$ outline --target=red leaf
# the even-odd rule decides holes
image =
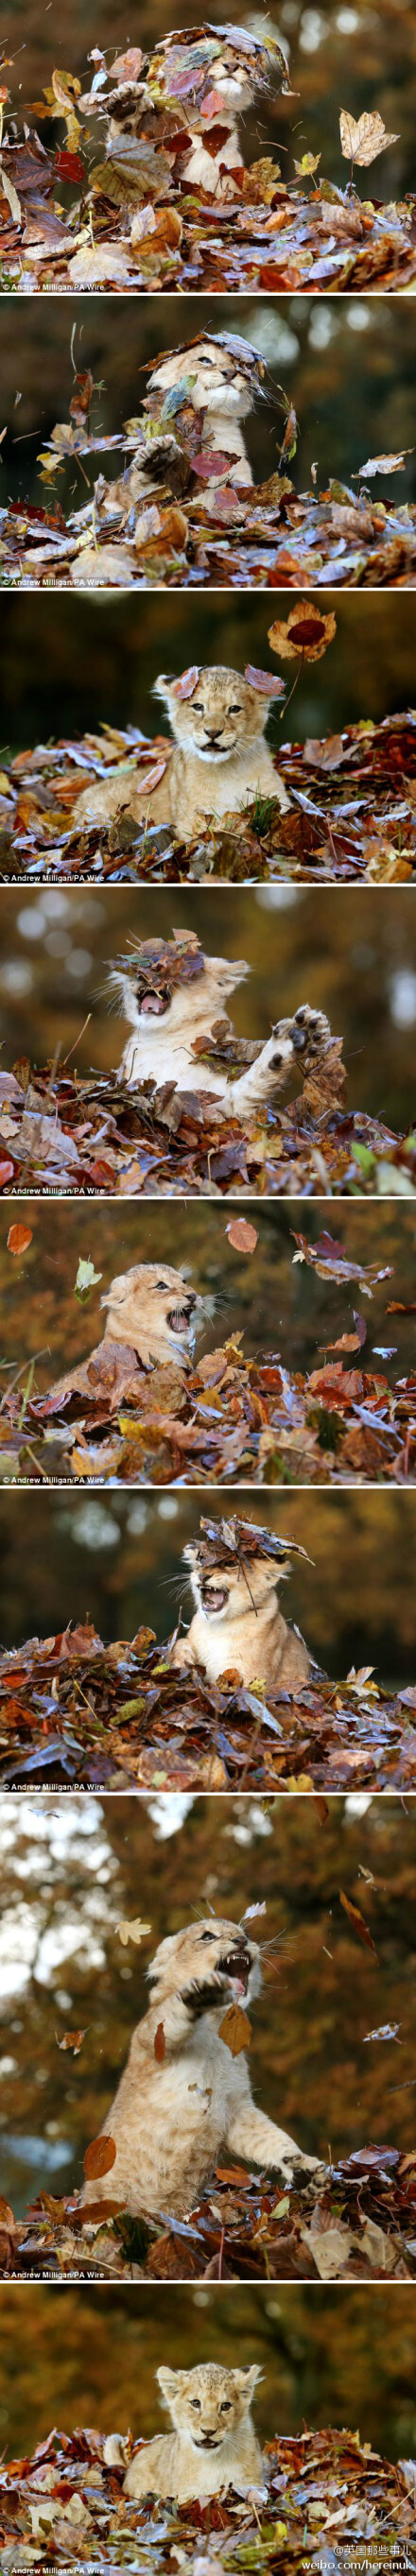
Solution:
[[[110,2136],[103,2134],[88,2146],[84,2159],[84,2171],[87,2179],[96,2179],[105,2175],[114,2164],[116,2157],[116,2145]]]
[[[200,104],[200,113],[202,118],[211,122],[216,118],[224,119],[224,99],[220,91],[213,88],[207,92]],[[224,135],[228,138],[230,127],[223,127]]]
[[[79,154],[73,154],[63,149],[57,151],[55,159],[55,174],[65,180],[82,183],[84,176],[84,163]]]
[[[255,690],[270,697],[280,697],[285,692],[285,683],[276,675],[270,674],[251,665],[247,665],[245,669],[245,678]]]
[[[154,2042],[154,2054],[156,2059],[159,2064],[163,2063],[166,2052],[166,2046],[163,2022],[160,2022],[157,2027]]]
[[[181,701],[192,697],[199,679],[199,666],[189,666],[184,672],[173,684],[173,688],[172,693]]]
[[[7,1247],[14,1256],[22,1255],[28,1248],[32,1240],[32,1230],[21,1223],[15,1223],[10,1228],[7,1240]]]
[[[230,1244],[238,1250],[248,1253],[252,1253],[256,1246],[258,1238],[257,1232],[253,1225],[243,1219],[235,1219],[225,1228]]]
[[[5,1159],[0,1162],[0,1188],[4,1188],[7,1184],[9,1180],[13,1179],[14,1175],[14,1164],[9,1160]]]

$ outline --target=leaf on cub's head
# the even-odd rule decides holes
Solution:
[[[199,666],[190,666],[172,685],[172,694],[181,701],[192,698],[194,692],[199,680],[200,672]]]
[[[219,2036],[234,2058],[249,2046],[252,2030],[248,2017],[239,2005],[233,2003],[227,2010],[219,2027]]]
[[[116,2148],[114,2140],[108,2135],[102,2134],[88,2146],[84,2159],[84,2172],[87,2179],[97,2179],[105,2175],[112,2167],[116,2158]]]
[[[284,682],[277,676],[249,664],[245,668],[245,679],[253,687],[257,693],[265,695],[271,698],[277,698],[284,694]]]

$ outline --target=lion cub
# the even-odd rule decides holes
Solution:
[[[156,2376],[173,2422],[174,2433],[157,2437],[142,2446],[130,2464],[124,2483],[124,2492],[135,2499],[151,2492],[163,2498],[172,2496],[179,2505],[198,2498],[201,2502],[232,2487],[242,2496],[252,2488],[265,2490],[265,2473],[263,2459],[251,2419],[250,2405],[261,2367],[229,2368],[206,2362],[188,2371],[159,2367]]]
[[[331,1034],[326,1017],[307,1004],[301,1005],[292,1018],[277,1022],[266,1044],[243,1042],[243,1071],[233,1076],[232,1060],[241,1056],[240,1043],[223,1015],[225,998],[250,971],[246,962],[206,956],[189,933],[188,959],[193,945],[194,972],[181,979],[178,939],[186,933],[175,935],[172,942],[138,942],[129,959],[111,971],[110,982],[119,995],[133,1034],[124,1050],[118,1076],[131,1088],[150,1077],[157,1088],[171,1082],[180,1090],[209,1093],[221,1105],[224,1116],[249,1117],[265,1109],[301,1056],[308,1067],[325,1053]],[[221,1033],[218,1061],[215,1055],[218,1022]]]
[[[162,1940],[147,1973],[152,1993],[149,2009],[133,2033],[128,2061],[104,2127],[117,2149],[111,2172],[111,2199],[118,2199],[131,2214],[168,2212],[179,2216],[192,2209],[206,2188],[221,2150],[271,2169],[292,2170],[293,2158],[307,2169],[315,2169],[316,2160],[303,2156],[292,2137],[261,2112],[253,2100],[245,2052],[233,2058],[220,2032],[227,2008],[233,2003],[249,2002],[261,1989],[260,1948],[242,1924],[210,1917]],[[108,2196],[108,2175],[101,2181],[86,2182],[82,2192],[82,2207]]]
[[[245,1687],[261,1680],[270,1691],[295,1691],[309,1679],[310,1657],[300,1633],[295,1629],[289,1630],[278,1604],[277,1587],[292,1572],[290,1558],[277,1562],[260,1554],[229,1569],[212,1563],[208,1570],[204,1562],[204,1551],[197,1543],[185,1546],[184,1559],[191,1569],[190,1579],[196,1610],[187,1634],[172,1649],[172,1661],[177,1667],[201,1666],[214,1684],[225,1670],[237,1671]]]
[[[238,812],[259,793],[275,799],[283,813],[290,810],[290,800],[263,735],[273,697],[227,666],[194,667],[183,695],[183,681],[160,674],[153,689],[167,710],[175,746],[163,776],[154,787],[146,784],[146,771],[120,768],[101,785],[92,781],[73,809],[76,828],[126,811],[138,822],[169,823],[185,841],[209,818],[220,819],[227,811]]]
[[[51,1386],[50,1393],[55,1399],[78,1393],[91,1400],[100,1395],[100,1375],[111,1408],[111,1358],[118,1355],[115,1345],[123,1344],[136,1371],[139,1386],[139,1372],[174,1363],[185,1370],[192,1357],[197,1299],[180,1274],[165,1264],[143,1263],[115,1277],[100,1300],[100,1306],[108,1311],[103,1341],[93,1348],[86,1360],[75,1365]],[[114,1374],[115,1401],[117,1406],[120,1396],[120,1377],[117,1368]]]

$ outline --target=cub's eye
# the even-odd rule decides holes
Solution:
[[[236,714],[242,712],[241,704],[235,704],[229,707],[229,713],[231,715]]]
[[[201,702],[193,700],[194,711],[198,712],[205,713]]]
[[[231,2401],[221,2401],[221,2412],[226,2412],[231,2411]]]
[[[158,1280],[156,1283],[156,1290],[164,1293],[168,1293],[168,1283]]]
[[[204,1931],[201,1936],[201,1942],[212,1942],[216,1937],[213,1932],[209,1931]]]
[[[191,2407],[195,2411],[201,2411],[201,2401],[195,2398],[195,2399],[190,2401]]]

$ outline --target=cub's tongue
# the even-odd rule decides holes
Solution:
[[[178,1309],[172,1312],[169,1319],[171,1328],[176,1334],[187,1332],[189,1324],[189,1318],[185,1312]]]

